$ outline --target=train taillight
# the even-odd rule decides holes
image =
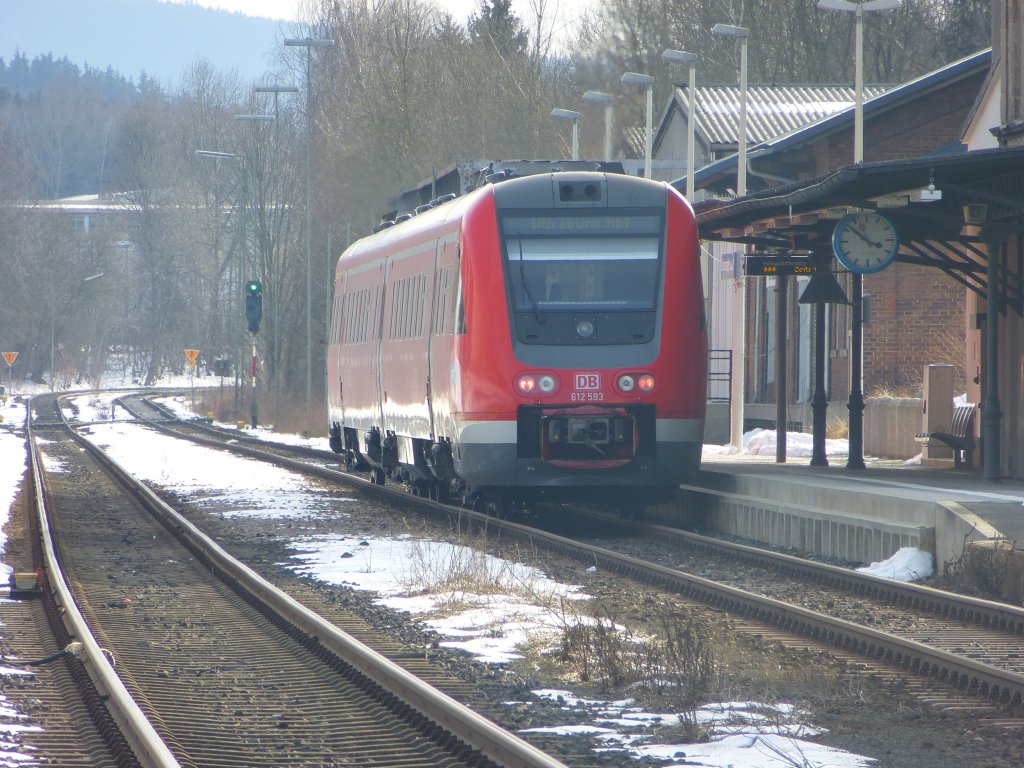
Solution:
[[[553,393],[557,390],[558,383],[554,375],[550,374],[534,374],[521,374],[516,377],[514,386],[517,392],[522,395],[549,395]]]
[[[646,373],[642,374],[627,373],[619,375],[616,381],[616,385],[619,390],[624,393],[630,393],[637,389],[645,393],[651,392],[655,389],[656,383],[655,377],[651,374]]]

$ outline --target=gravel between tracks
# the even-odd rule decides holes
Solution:
[[[697,609],[695,615],[706,622],[715,638],[716,675],[715,698],[724,701],[756,701],[793,704],[808,714],[808,722],[827,731],[818,741],[876,759],[876,765],[897,768],[965,767],[1008,768],[1024,765],[1024,734],[979,723],[978,714],[939,710],[907,692],[901,684],[869,676],[825,651],[792,649],[753,634],[735,632],[733,622],[716,611]],[[531,655],[505,666],[479,664],[465,655],[438,647],[439,636],[406,615],[376,606],[372,594],[319,584],[313,588],[328,603],[341,603],[416,651],[434,657],[459,676],[482,688],[494,704],[490,714],[511,729],[563,724],[582,715],[551,703],[537,702],[528,707],[509,707],[501,702],[530,700],[529,691],[541,688],[569,688],[577,695],[611,700],[638,695],[634,692],[583,684],[546,656]],[[289,561],[288,541],[310,532],[310,520],[219,515],[214,507],[204,506],[203,511],[189,513],[240,557],[281,583],[297,578],[283,564]],[[553,580],[582,585],[603,613],[628,626],[651,630],[657,617],[674,606],[681,612],[695,611],[674,596],[627,584],[612,574],[587,574],[585,565],[544,552],[537,563]],[[451,532],[419,521],[411,524],[390,504],[356,494],[359,503],[345,505],[345,515],[316,518],[317,534],[335,533],[364,537],[383,537],[407,534],[453,540]],[[641,702],[656,711],[666,711],[656,695]],[[681,743],[666,731],[663,742]],[[631,765],[643,766],[645,761],[627,761]]]

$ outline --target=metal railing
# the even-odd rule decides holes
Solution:
[[[731,403],[732,353],[731,349],[710,349],[708,355],[708,367],[707,380],[708,384],[707,395],[708,402],[720,402]]]

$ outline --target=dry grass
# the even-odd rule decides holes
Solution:
[[[609,604],[563,600],[558,618],[562,627],[558,640],[545,654],[559,676],[594,686],[603,691],[630,690],[658,698],[680,716],[680,730],[690,739],[698,740],[706,737],[697,720],[697,709],[709,700],[718,672],[715,649],[717,637],[709,625],[680,610],[666,607],[648,618],[646,631],[637,630],[618,620]]]
[[[327,437],[327,419],[325,406],[314,403],[307,415],[304,403],[282,393],[279,397],[278,412],[275,419],[273,393],[257,392],[258,424],[273,424],[276,431],[301,435],[306,438]],[[211,416],[217,420],[229,423],[249,423],[251,416],[250,404],[251,391],[243,388],[237,403],[233,387],[227,386],[222,389],[197,390],[195,411],[198,416]]]
[[[826,433],[825,435],[827,439],[847,439],[849,435],[849,422],[847,417],[829,416],[826,425]]]
[[[1013,599],[1013,582],[1020,579],[1020,551],[1015,540],[996,540],[968,546],[966,539],[963,554],[952,561],[945,563],[943,570],[943,577],[949,589],[965,594],[979,596],[987,599],[1002,600]]]

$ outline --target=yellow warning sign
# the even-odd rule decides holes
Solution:
[[[187,358],[188,362],[190,368],[195,368],[196,363],[198,355],[201,350],[195,349],[185,349],[184,352]]]
[[[3,356],[9,367],[13,365],[18,355],[18,352],[2,352]]]

